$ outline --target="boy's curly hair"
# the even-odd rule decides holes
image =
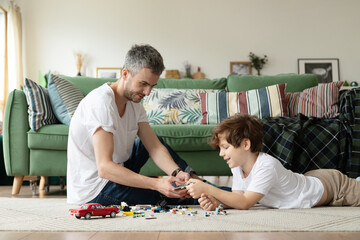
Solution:
[[[219,148],[219,134],[225,135],[226,141],[230,144],[234,146],[235,148],[239,147],[241,143],[244,138],[248,138],[251,143],[251,152],[260,152],[262,147],[264,134],[263,135],[262,121],[257,117],[252,115],[244,114],[239,113],[224,120],[214,128],[209,144],[214,148]]]

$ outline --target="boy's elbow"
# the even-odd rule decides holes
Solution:
[[[244,205],[242,210],[249,210],[252,206],[253,205],[247,204]]]
[[[251,208],[251,206],[245,205],[241,204],[243,205],[236,206],[235,208],[239,210],[247,210]]]
[[[243,202],[239,204],[236,206],[236,209],[241,210],[247,210],[249,209],[254,205],[249,203]]]

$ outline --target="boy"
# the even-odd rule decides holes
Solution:
[[[321,169],[310,171],[302,175],[285,169],[277,159],[261,151],[263,139],[263,134],[262,123],[257,117],[243,114],[237,114],[222,121],[213,131],[210,145],[220,149],[219,155],[227,162],[233,174],[233,179],[232,192],[227,192],[195,179],[190,179],[189,182],[194,182],[197,184],[190,184],[187,188],[189,194],[194,198],[199,198],[200,205],[204,210],[213,211],[221,202],[226,208],[248,209],[258,202],[268,207],[277,208],[309,208],[317,206],[328,205],[341,206],[339,205],[356,206],[360,206],[360,183],[354,179],[349,178],[337,170]]]

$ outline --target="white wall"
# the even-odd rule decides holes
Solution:
[[[183,72],[184,61],[188,61],[192,66],[193,72],[199,65],[208,78],[226,77],[229,73],[229,61],[247,61],[250,50],[259,55],[268,54],[269,60],[261,74],[271,75],[281,73],[297,73],[297,58],[340,58],[340,80],[360,82],[360,13],[360,1],[356,0],[203,0],[63,0],[16,0],[17,4],[21,7],[23,20],[24,38],[25,75],[36,80],[40,69],[44,73],[50,70],[69,75],[76,75],[75,59],[73,55],[74,50],[86,53],[87,57],[83,74],[94,77],[96,67],[122,67],[124,56],[133,43],[149,43],[158,49],[163,56],[167,69],[178,69]]]

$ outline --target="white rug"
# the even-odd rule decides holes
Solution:
[[[36,198],[0,198],[0,230],[11,231],[247,231],[251,232],[272,231],[360,231],[360,207],[325,207],[309,209],[302,209],[282,210],[270,209],[258,206],[246,211],[236,210],[227,210],[228,215],[212,215],[209,217],[205,217],[205,212],[197,207],[193,208],[188,213],[197,210],[198,214],[194,216],[183,215],[168,213],[154,213],[156,219],[150,220],[143,218],[134,218],[130,216],[121,216],[118,214],[116,218],[93,218],[89,221],[82,218],[79,220],[67,213],[70,208],[76,208],[79,206],[68,205],[65,198],[56,199],[52,198],[44,199]],[[150,212],[145,214],[149,216]]]

